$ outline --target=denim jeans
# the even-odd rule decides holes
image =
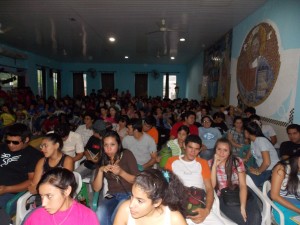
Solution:
[[[239,225],[257,225],[261,224],[261,213],[257,203],[257,198],[255,195],[255,193],[248,189],[248,193],[249,192],[253,193],[251,198],[247,200],[246,207],[247,221],[245,222],[242,217],[241,212],[240,206],[229,206],[225,204],[222,197],[218,198],[220,199],[220,209],[226,216]]]
[[[0,195],[0,207],[5,209],[7,202],[15,196],[17,194],[7,193],[6,194]],[[17,200],[12,207],[12,213],[15,213],[16,209],[16,204]]]
[[[100,200],[96,213],[98,218],[101,225],[112,225],[118,208],[122,202],[128,199],[129,199],[130,195],[125,193],[114,193],[113,195],[114,197],[110,199],[105,199]]]
[[[270,178],[272,171],[273,170],[267,170],[263,172],[259,175],[252,174],[249,170],[248,173],[248,174],[252,179],[256,186],[260,188],[262,187],[264,182]]]

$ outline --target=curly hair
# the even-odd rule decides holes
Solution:
[[[187,197],[184,186],[177,176],[173,173],[169,171],[164,171],[156,169],[147,169],[140,173],[136,178],[134,185],[136,185],[146,192],[149,199],[151,199],[155,203],[157,200],[162,199],[162,204],[169,207],[173,211],[179,211],[184,217],[186,214],[186,210],[185,206],[187,205]]]

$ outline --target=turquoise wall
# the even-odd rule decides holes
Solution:
[[[201,94],[200,96],[199,86],[202,82],[203,70],[203,64],[204,58],[203,51],[189,63],[187,65],[187,75],[188,73],[187,80],[187,87],[186,94],[187,98],[191,99],[195,99],[199,101],[201,100]]]
[[[153,97],[158,96],[162,96],[163,90],[163,76],[166,72],[177,75],[177,82],[180,88],[179,97],[185,97],[186,87],[186,75],[187,73],[185,65],[168,65],[146,64],[102,64],[75,63],[71,63],[67,64],[64,64],[62,70],[62,96],[67,95],[73,96],[73,71],[86,71],[90,68],[96,69],[97,73],[95,78],[91,77],[88,72],[87,73],[87,82],[88,90],[87,88],[88,95],[93,89],[97,90],[102,88],[101,79],[101,71],[114,72],[115,76],[114,78],[115,82],[114,86],[119,89],[119,93],[120,92],[128,90],[134,95],[135,89],[135,72],[144,72],[149,73],[148,80],[148,87],[144,87],[148,89],[148,95]],[[159,72],[160,76],[156,79],[151,75],[151,71],[155,70]]]
[[[180,88],[179,97],[183,98],[186,97],[186,79],[187,73],[185,65],[176,65],[138,64],[99,64],[77,63],[60,63],[56,61],[27,52],[6,46],[1,45],[5,48],[15,52],[22,53],[27,55],[27,59],[23,60],[16,60],[5,57],[0,57],[0,67],[2,65],[19,68],[27,68],[26,85],[30,87],[35,94],[37,94],[37,69],[41,66],[46,67],[46,89],[47,97],[53,94],[53,85],[52,80],[49,75],[49,69],[54,69],[61,70],[62,80],[62,96],[68,95],[73,96],[73,71],[86,71],[90,68],[96,69],[98,75],[94,78],[88,75],[87,78],[87,92],[90,93],[92,89],[98,90],[102,88],[100,71],[113,71],[115,74],[115,88],[118,88],[120,92],[128,90],[134,95],[135,89],[135,72],[149,72],[148,81],[148,92],[148,96],[162,96],[163,88],[163,76],[166,72],[177,75],[177,83]],[[156,79],[150,74],[154,70],[159,71],[160,76]]]

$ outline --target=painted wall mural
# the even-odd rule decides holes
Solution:
[[[281,64],[277,37],[274,28],[268,23],[263,22],[253,27],[247,35],[241,49],[237,64],[237,84],[240,97],[245,104],[249,106],[257,106],[266,100],[272,91],[277,79],[279,73],[280,65]]]
[[[218,41],[210,47],[205,50],[204,55],[204,71],[202,83],[201,93],[202,97],[206,97],[206,99],[210,99],[213,105],[217,106],[222,105],[229,105],[230,84],[231,78],[230,73],[231,57],[232,35],[232,30],[227,33]]]

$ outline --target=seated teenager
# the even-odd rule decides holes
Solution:
[[[114,221],[114,225],[136,225],[140,224],[171,225],[186,225],[186,222],[183,216],[185,213],[185,208],[183,207],[185,204],[184,187],[180,180],[175,175],[170,172],[153,169],[147,169],[138,175],[132,187],[132,195],[131,199],[124,202],[120,207]]]
[[[35,171],[33,179],[31,184],[28,188],[29,190],[32,194],[36,194],[37,192],[36,187],[41,178],[43,174],[51,169],[58,167],[69,169],[71,171],[73,171],[74,165],[74,163],[71,157],[66,155],[61,151],[63,147],[63,142],[60,136],[54,133],[50,133],[43,137],[42,142],[40,146],[41,151],[43,152],[44,156],[43,158],[39,160],[35,168]]]
[[[34,176],[34,170],[37,163],[40,158],[42,158],[42,153],[30,146],[29,145],[30,137],[31,133],[28,127],[23,124],[17,123],[6,128],[5,134],[5,144],[0,144],[0,152],[1,156],[0,161],[0,207],[5,207],[7,202],[12,198],[19,192],[26,191],[32,180]]]
[[[271,191],[271,198],[283,213],[284,215],[284,224],[287,225],[297,224],[291,220],[291,217],[296,216],[300,214],[300,151],[296,149],[292,152],[290,152],[290,156],[288,159],[280,161],[274,168],[272,173],[271,186],[272,186]],[[275,210],[273,211],[276,222],[279,224],[279,215]]]
[[[79,225],[87,224],[92,225],[99,225],[99,222],[95,214],[92,210],[81,204],[77,202],[73,199],[77,186],[77,184],[73,173],[67,169],[63,168],[56,168],[49,171],[43,175],[40,181],[37,186],[38,193],[40,194],[42,201],[42,207],[38,208],[31,213],[25,220],[24,225],[38,225],[42,224],[49,225],[51,224],[62,225],[66,224]]]
[[[242,159],[234,156],[233,154],[232,147],[229,140],[225,138],[221,138],[216,142],[214,159],[212,159],[209,163],[211,167],[211,172],[212,186],[217,190],[217,194],[220,200],[220,208],[223,213],[229,218],[236,223],[240,225],[254,225],[261,224],[261,215],[256,200],[247,189],[245,168]],[[236,198],[234,199],[226,196],[226,191],[227,189],[236,191]]]
[[[103,144],[102,148],[103,154],[101,165],[94,180],[92,184],[95,191],[100,191],[103,185],[104,176],[107,180],[109,193],[105,199],[100,199],[97,210],[97,215],[99,219],[101,225],[111,225],[113,222],[116,213],[120,203],[126,200],[130,197],[130,193],[135,177],[138,173],[137,163],[135,158],[132,152],[126,149],[122,149],[121,141],[119,135],[114,131],[108,131],[103,137]]]

